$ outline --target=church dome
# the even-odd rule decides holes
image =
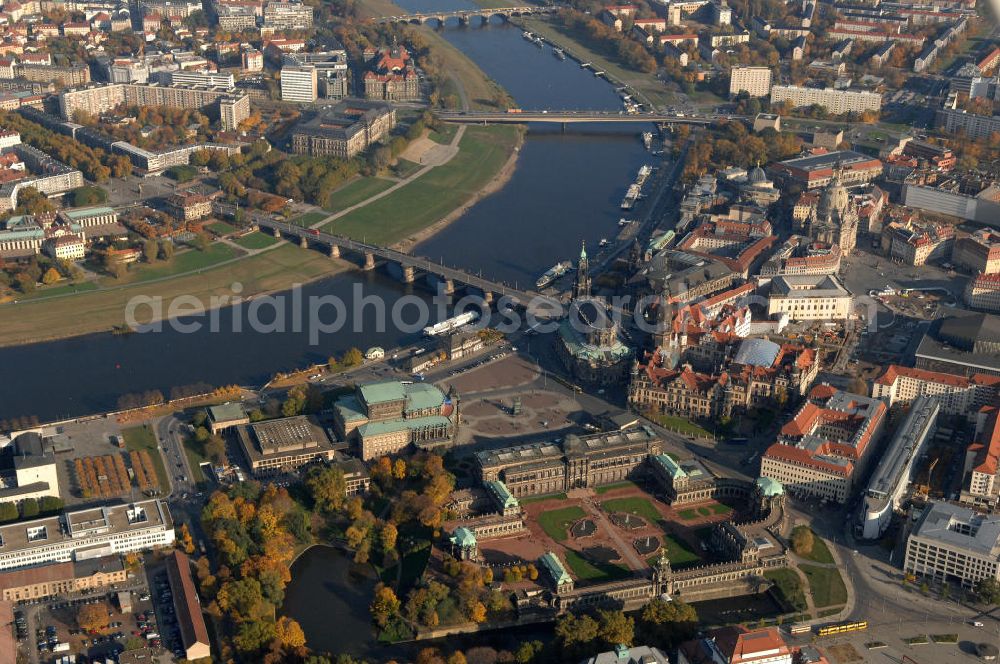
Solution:
[[[822,219],[826,219],[835,214],[837,217],[842,217],[849,204],[849,195],[846,188],[842,184],[840,180],[839,173],[835,173],[829,184],[825,188],[819,202],[818,209],[818,216]]]
[[[757,167],[753,168],[750,172],[748,176],[748,180],[751,185],[757,185],[767,181],[767,177],[763,169],[758,165]]]

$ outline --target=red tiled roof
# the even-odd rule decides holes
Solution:
[[[881,376],[875,379],[875,383],[883,385],[892,385],[900,376],[922,381],[937,383],[959,388],[968,387],[971,383],[970,379],[963,376],[914,368],[905,367],[898,365],[889,365]]]

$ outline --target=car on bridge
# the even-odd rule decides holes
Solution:
[[[319,235],[320,233],[321,232],[317,229],[308,229],[308,231],[307,232],[312,235]]]

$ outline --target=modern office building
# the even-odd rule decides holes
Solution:
[[[772,75],[770,67],[750,67],[734,66],[731,70],[730,86],[729,91],[731,98],[742,92],[746,92],[752,97],[764,97],[770,94]]]
[[[893,513],[900,507],[910,483],[915,461],[919,458],[926,443],[932,438],[940,408],[935,398],[921,396],[913,401],[909,411],[880,460],[870,480],[864,495],[864,500],[858,528],[859,534],[866,539],[876,539],[882,536],[891,523]]]
[[[301,80],[298,84],[306,87],[305,79],[309,77],[305,71],[296,68],[315,68],[317,83],[317,95],[322,98],[341,99],[348,95],[349,74],[346,50],[340,45],[335,43],[322,52],[304,52],[283,53],[282,58],[282,76],[284,76],[284,68],[291,68]],[[298,93],[294,90],[290,90],[292,96]]]
[[[235,79],[232,73],[211,72],[207,72],[187,70],[178,70],[168,74],[170,81],[170,85],[183,86],[198,86],[232,88],[235,84]]]
[[[294,470],[304,465],[323,461],[331,461],[335,455],[335,446],[326,430],[308,417],[302,415],[236,426],[236,431],[240,446],[253,474],[259,478]]]
[[[13,569],[56,562],[80,561],[111,555],[148,550],[172,545],[175,539],[174,524],[165,501],[148,500],[142,502],[104,506],[81,510],[65,512],[61,515],[0,526],[0,569]]]
[[[264,27],[276,30],[303,30],[312,28],[314,20],[313,7],[300,2],[270,1],[264,5]]]
[[[814,496],[837,503],[847,503],[853,490],[855,479],[864,475],[870,451],[881,435],[886,420],[887,408],[882,401],[865,396],[837,390],[823,383],[812,389],[806,401],[791,420],[782,427],[777,442],[771,445],[762,457],[760,475],[779,482],[790,492]]]
[[[318,94],[318,79],[316,67],[311,65],[293,66],[282,66],[280,79],[281,87],[281,96],[283,101],[300,102],[307,103],[316,101]]]
[[[772,318],[777,315],[786,314],[790,320],[818,320],[831,321],[846,320],[851,314],[853,297],[834,274],[805,274],[803,275],[778,275],[771,282],[771,289],[768,300],[768,313]]]
[[[1000,318],[990,314],[965,312],[934,320],[925,332],[914,354],[914,363],[917,368],[966,376],[981,374],[1000,376]]]
[[[907,573],[947,581],[957,582],[967,588],[972,588],[981,580],[989,578],[1000,580],[1000,516],[983,514],[971,509],[947,503],[929,503],[919,517],[908,538],[903,570]]]

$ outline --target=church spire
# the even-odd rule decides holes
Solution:
[[[581,250],[574,287],[573,295],[575,299],[585,298],[591,296],[591,279],[589,273],[589,261],[586,251],[585,241],[582,241]]]

